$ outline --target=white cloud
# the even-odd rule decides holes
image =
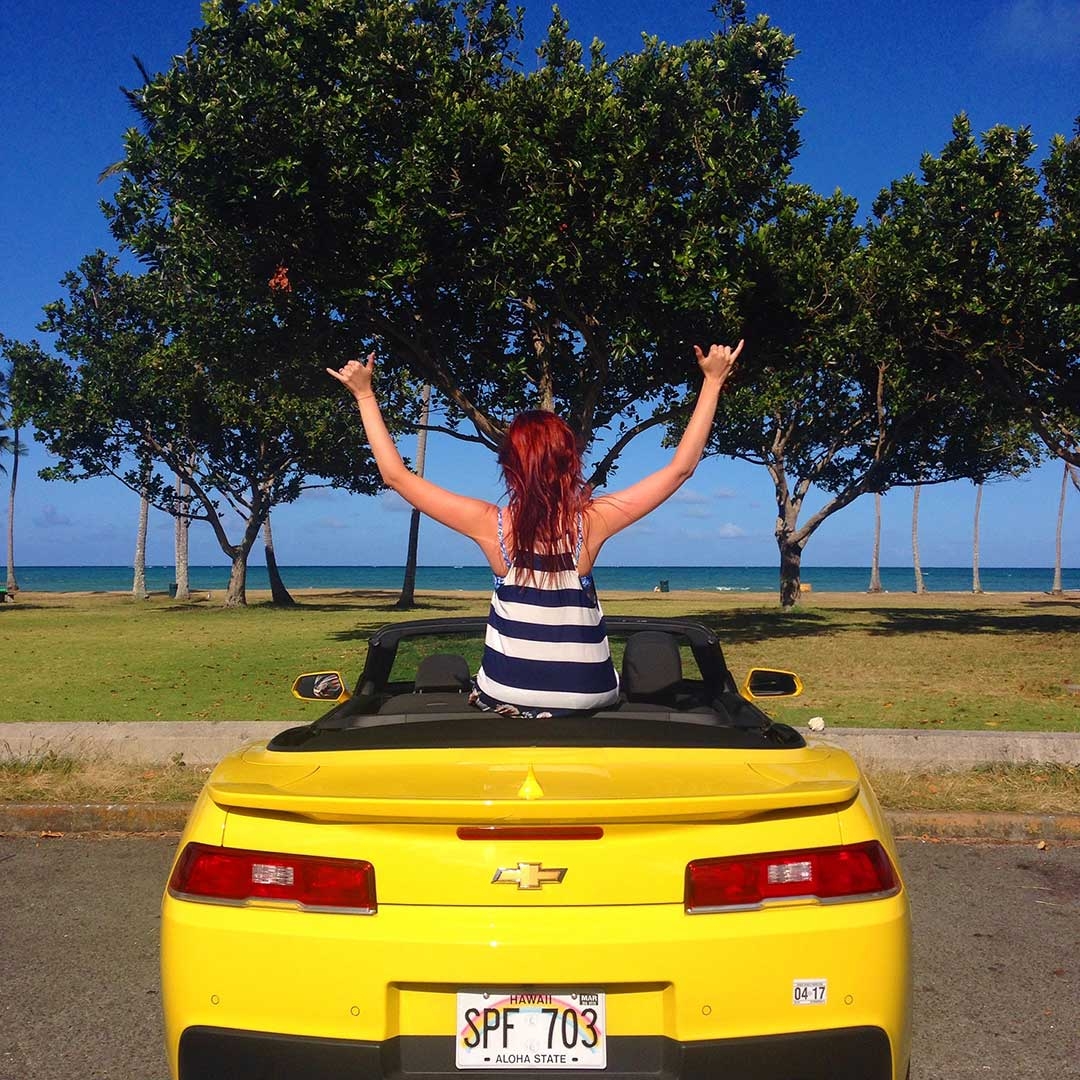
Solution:
[[[48,528],[69,527],[74,524],[73,520],[65,514],[61,514],[53,504],[44,504],[40,511],[32,520],[34,525],[41,528]]]
[[[712,493],[713,498],[722,499],[738,498],[738,494],[735,490],[728,488],[717,488]]]
[[[326,516],[318,519],[314,522],[316,528],[331,530],[341,530],[350,528],[349,524],[335,517]]]
[[[744,537],[748,534],[742,528],[731,522],[722,524],[716,531],[715,535],[722,539],[735,539]]]
[[[671,497],[671,502],[687,505],[708,505],[712,500],[706,495],[702,493],[688,489],[683,488],[676,491]]]
[[[1011,0],[999,10],[996,18],[988,12],[987,37],[997,50],[1015,56],[1044,59],[1049,56],[1068,57],[1080,49],[1080,5],[1074,0]]]
[[[397,492],[389,490],[381,492],[378,496],[379,505],[381,510],[394,513],[407,513],[411,512],[412,508]]]

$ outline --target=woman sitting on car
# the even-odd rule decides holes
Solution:
[[[622,491],[594,498],[582,475],[582,464],[573,430],[553,413],[532,410],[518,415],[509,427],[497,454],[508,492],[507,507],[448,491],[406,468],[385,425],[372,386],[376,354],[328,372],[354,394],[371,450],[384,482],[418,510],[476,542],[496,575],[483,656],[470,700],[480,708],[505,714],[538,717],[607,707],[618,699],[618,680],[610,655],[603,617],[592,579],[592,569],[605,541],[660,506],[695,472],[711,429],[720,393],[744,344],[741,340],[735,348],[713,344],[707,354],[694,347],[704,380],[692,415],[670,463]]]

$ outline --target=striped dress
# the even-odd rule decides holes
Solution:
[[[489,710],[555,714],[607,707],[618,700],[618,680],[611,658],[604,619],[591,576],[579,576],[576,570],[583,538],[580,514],[576,550],[543,559],[551,569],[541,570],[538,557],[532,581],[524,570],[514,566],[504,546],[501,508],[498,515],[499,546],[509,572],[503,577],[497,576],[488,619],[482,663],[476,677],[475,703]]]

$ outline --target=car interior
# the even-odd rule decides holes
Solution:
[[[271,742],[271,750],[349,749],[437,745],[490,745],[494,737],[500,745],[732,745],[785,747],[804,744],[800,735],[786,724],[775,723],[752,701],[743,698],[727,668],[716,636],[701,624],[625,616],[608,621],[612,657],[620,676],[620,701],[606,709],[535,719],[506,717],[493,729],[490,714],[468,704],[473,675],[481,661],[486,622],[476,618],[429,620],[387,625],[371,636],[365,667],[351,695],[341,699],[316,722],[283,732]]]

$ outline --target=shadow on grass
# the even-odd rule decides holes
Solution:
[[[781,640],[831,634],[847,629],[842,619],[837,619],[834,613],[827,616],[818,612],[806,611],[784,612],[778,609],[747,611],[740,610],[719,611],[715,609],[682,611],[673,617],[679,620],[702,623],[717,633],[721,644],[750,644],[770,640]],[[615,605],[608,605],[607,615],[609,619],[619,617],[622,612],[609,610]]]
[[[1056,601],[1031,604],[1037,611],[1023,610],[1016,614],[962,609],[914,610],[883,609],[874,607],[835,609],[825,613],[814,611],[690,611],[679,617],[700,621],[715,631],[723,644],[752,644],[773,640],[780,641],[808,637],[832,636],[849,632],[885,637],[920,634],[1043,634],[1080,633],[1080,605]]]
[[[873,636],[889,636],[903,634],[947,633],[960,634],[1019,634],[1028,633],[1051,634],[1080,632],[1080,621],[1076,612],[1038,613],[1007,615],[976,611],[946,609],[939,611],[877,611],[878,624],[866,627],[867,633]]]

